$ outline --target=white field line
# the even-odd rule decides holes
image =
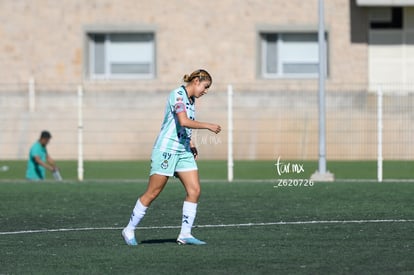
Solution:
[[[197,228],[213,228],[236,227],[243,227],[266,226],[289,225],[296,225],[319,224],[353,224],[382,223],[409,223],[414,222],[414,219],[377,219],[375,220],[326,220],[316,221],[318,220],[310,221],[297,221],[285,222],[281,221],[277,222],[255,223],[226,224],[204,225],[199,225],[193,227]],[[30,230],[14,231],[4,232],[0,232],[0,235],[10,235],[20,234],[41,233],[61,232],[84,231],[111,230],[120,230],[124,228],[120,227],[87,227],[85,228],[72,228],[50,229]],[[160,229],[178,229],[182,226],[149,226],[147,227],[138,227],[137,229],[141,230]]]

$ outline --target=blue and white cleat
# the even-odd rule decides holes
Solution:
[[[199,240],[198,239],[193,237],[181,238],[179,237],[177,240],[177,244],[182,245],[203,245],[207,244],[206,242]]]
[[[127,230],[125,227],[122,231],[122,235],[127,245],[132,246],[137,246],[138,244],[136,240],[134,235],[134,231],[130,230]]]

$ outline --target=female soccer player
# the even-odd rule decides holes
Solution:
[[[188,244],[201,245],[206,243],[193,237],[191,233],[191,229],[196,215],[197,205],[200,194],[200,186],[198,170],[195,160],[197,157],[197,150],[191,140],[192,129],[207,129],[217,134],[221,131],[220,125],[204,122],[195,121],[195,99],[207,94],[208,90],[212,83],[212,79],[209,73],[204,70],[198,70],[188,75],[184,75],[183,79],[186,84],[172,91],[169,96],[167,101],[164,118],[160,132],[155,142],[152,153],[151,160],[151,168],[149,181],[147,189],[138,199],[134,208],[128,225],[123,229],[122,235],[127,245],[138,245],[135,236],[135,229],[145,214],[147,209],[162,191],[171,176],[176,175],[182,183],[186,191],[186,195],[183,207],[181,231],[177,239],[177,244]]]

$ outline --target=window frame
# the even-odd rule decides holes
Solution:
[[[156,79],[157,62],[156,31],[155,27],[141,26],[88,26],[84,28],[84,51],[85,55],[84,62],[84,77],[89,80],[141,80]],[[93,35],[104,35],[105,37],[104,41],[105,51],[107,51],[108,47],[111,42],[109,41],[112,34],[117,34],[146,35],[150,34],[152,37],[152,61],[150,65],[150,73],[140,74],[114,74],[110,73],[110,62],[105,61],[105,74],[94,74],[95,58],[93,50],[94,42]],[[105,52],[105,56],[109,53]]]
[[[378,8],[371,8],[369,11],[369,30],[404,30],[404,11],[403,7],[380,7]],[[374,18],[377,13],[377,9],[379,11],[384,10],[382,11],[388,14],[387,18]]]
[[[299,73],[295,74],[289,73],[290,74],[283,73],[282,66],[283,65],[279,56],[280,46],[282,43],[281,35],[286,34],[314,34],[318,35],[317,27],[299,26],[295,28],[287,27],[260,27],[257,29],[258,39],[258,57],[257,61],[258,77],[262,79],[317,79],[319,75],[319,72],[315,73]],[[267,58],[266,51],[267,43],[266,36],[268,35],[277,35],[278,54],[277,65],[277,73],[268,73],[266,68],[267,64]],[[326,60],[327,64],[326,69],[326,77],[329,77],[329,63],[330,59],[329,52],[329,33],[328,29],[325,30]],[[315,63],[318,64],[319,62]]]

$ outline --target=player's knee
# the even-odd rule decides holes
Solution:
[[[192,199],[194,200],[198,200],[199,197],[201,193],[201,189],[200,186],[192,186],[192,187],[187,189],[187,197]]]
[[[160,193],[160,191],[158,190],[151,190],[146,192],[142,195],[142,199],[146,202],[148,203],[146,204],[151,204],[151,202],[157,198]]]

